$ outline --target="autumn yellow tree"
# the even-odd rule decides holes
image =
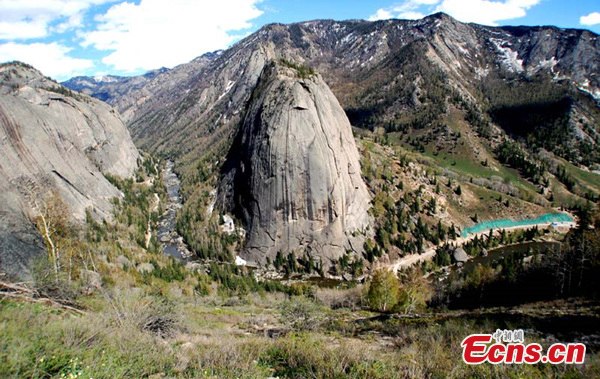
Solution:
[[[380,269],[375,271],[369,284],[366,298],[368,305],[371,309],[383,312],[387,312],[393,309],[398,302],[400,286],[398,279],[394,273],[385,269]]]
[[[35,222],[40,233],[46,245],[49,259],[53,266],[56,281],[58,281],[59,275],[61,268],[61,252],[63,248],[63,242],[67,236],[71,229],[69,222],[69,212],[67,206],[57,193],[53,193],[40,202],[35,201],[35,210],[37,214],[35,218]]]
[[[433,287],[428,278],[425,278],[421,269],[417,268],[412,268],[407,271],[400,274],[400,285],[399,302],[404,313],[412,313],[424,309],[434,293]]]

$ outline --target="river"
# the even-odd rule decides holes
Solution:
[[[461,234],[462,237],[466,237],[471,234],[476,234],[486,232],[492,229],[496,230],[501,229],[521,228],[526,227],[532,227],[538,225],[563,225],[572,224],[574,221],[573,217],[566,213],[547,213],[535,218],[528,218],[520,220],[504,219],[499,219],[484,221],[468,227],[464,228]]]
[[[174,257],[178,259],[189,259],[193,254],[187,247],[183,241],[183,238],[177,233],[176,226],[176,219],[177,211],[182,207],[182,203],[180,193],[180,181],[173,170],[174,164],[172,161],[167,161],[163,173],[163,178],[168,196],[168,202],[164,212],[159,223],[158,230],[158,238],[163,248],[163,253]]]

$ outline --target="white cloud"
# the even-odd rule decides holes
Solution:
[[[0,0],[0,39],[9,40],[20,40],[47,37],[50,33],[50,25],[54,22],[62,22],[60,27],[55,31],[62,32],[74,27],[79,26],[75,21],[81,21],[82,13],[94,5],[115,1],[116,0]]]
[[[55,26],[52,31],[59,33],[63,33],[69,30],[79,28],[83,23],[83,12],[80,12],[69,17],[64,21]]]
[[[39,43],[25,44],[11,42],[0,45],[0,62],[18,60],[29,64],[40,70],[44,74],[59,80],[63,80],[70,77],[83,74],[85,70],[93,67],[93,63],[91,60],[75,58],[68,56],[71,49],[55,42],[51,43]]]
[[[511,0],[499,1],[477,0],[444,0],[435,10],[444,12],[463,22],[473,22],[488,25],[497,25],[499,21],[524,17],[527,10],[541,2],[541,0]]]
[[[394,17],[391,11],[390,10],[382,9],[378,9],[375,14],[372,15],[368,17],[368,20],[371,21],[382,20],[389,19]]]
[[[600,12],[592,12],[588,14],[580,17],[580,21],[579,21],[581,25],[591,26],[600,24]]]
[[[378,9],[375,14],[372,15],[367,19],[371,21],[377,20],[394,18],[407,19],[420,19],[426,15],[422,12],[417,10],[423,7],[431,8],[431,6],[438,4],[441,0],[407,0],[402,3],[386,9],[384,8]]]
[[[188,61],[205,52],[224,48],[234,41],[236,37],[232,32],[250,28],[251,20],[261,15],[262,11],[257,8],[258,0],[219,0],[210,2],[193,0],[173,0],[169,1],[149,0],[141,0],[140,4],[123,3],[112,6],[105,14],[97,17],[98,25],[96,30],[83,34],[83,46],[92,46],[100,50],[112,51],[102,61],[118,70],[127,71],[146,70],[158,68],[162,66],[170,67]]]
[[[20,21],[12,22],[0,21],[0,39],[6,40],[19,39],[27,39],[43,37],[47,35],[46,25],[46,21]]]
[[[425,17],[425,14],[421,13],[422,12],[410,11],[405,11],[407,12],[402,12],[398,14],[398,18],[402,19],[411,20],[416,20]]]
[[[372,20],[392,17],[410,19],[421,18],[426,14],[430,14],[436,12],[444,12],[461,21],[466,22],[473,22],[488,25],[497,25],[499,21],[524,17],[530,8],[540,3],[543,0],[407,0],[402,3],[386,9],[380,9],[368,19]]]

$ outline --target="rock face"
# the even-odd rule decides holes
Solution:
[[[361,176],[358,153],[347,117],[333,94],[319,75],[301,78],[295,69],[272,63],[266,66],[255,89],[242,124],[224,167],[224,173],[219,192],[220,203],[224,211],[232,212],[242,219],[247,229],[246,253],[243,257],[255,262],[264,262],[267,257],[273,259],[278,252],[286,254],[293,252],[300,256],[307,252],[322,258],[326,266],[326,258],[337,259],[347,251],[362,251],[363,236],[369,223],[368,211],[370,198]]]
[[[22,64],[15,63],[0,65],[0,183],[0,269],[13,274],[23,273],[31,257],[43,252],[42,242],[30,220],[38,214],[43,203],[51,193],[55,193],[65,202],[75,221],[84,221],[86,209],[90,209],[97,218],[110,218],[112,207],[110,199],[122,196],[121,192],[106,179],[104,174],[126,177],[132,175],[137,166],[139,154],[132,141],[126,128],[115,111],[108,105],[84,95],[74,93],[48,79],[32,67]]]

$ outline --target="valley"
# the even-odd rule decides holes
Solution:
[[[168,202],[166,206],[166,210],[161,217],[157,232],[157,237],[162,245],[162,250],[164,254],[180,259],[186,259],[192,257],[193,255],[186,246],[181,236],[177,233],[176,226],[176,211],[182,207],[181,199],[179,194],[180,188],[180,181],[177,176],[173,171],[173,167],[174,163],[171,161],[167,161],[161,174],[163,179],[168,197]]]

